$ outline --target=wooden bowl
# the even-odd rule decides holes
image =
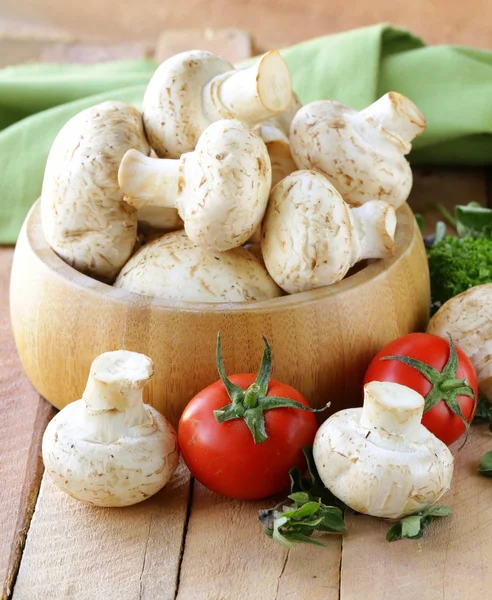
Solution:
[[[331,400],[331,412],[361,403],[363,374],[373,355],[387,342],[405,333],[425,329],[429,314],[429,275],[424,247],[411,210],[406,205],[399,210],[394,258],[370,262],[361,270],[332,286],[261,302],[218,304],[172,302],[131,293],[99,282],[78,272],[61,260],[46,243],[41,229],[40,206],[37,202],[27,216],[16,247],[11,278],[11,318],[18,351],[27,374],[39,393],[59,409],[82,396],[92,360],[102,352],[123,348],[148,354],[155,363],[155,376],[146,391],[146,400],[167,416],[175,426],[188,401],[201,389],[218,379],[214,358],[217,331],[221,330],[226,370],[229,374],[256,371],[262,355],[262,333],[269,341],[273,350],[274,377],[298,388],[317,408]]]

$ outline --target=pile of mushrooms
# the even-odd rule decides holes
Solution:
[[[51,149],[44,178],[41,203],[43,231],[49,244],[61,258],[83,273],[133,292],[173,300],[205,302],[239,302],[264,300],[333,284],[345,277],[352,266],[363,259],[385,259],[393,255],[397,220],[395,211],[407,200],[413,180],[405,155],[411,150],[411,140],[425,128],[425,118],[409,99],[392,91],[361,112],[334,101],[322,100],[303,106],[293,91],[287,65],[277,51],[270,51],[249,68],[236,70],[231,64],[211,52],[191,51],[171,57],[156,70],[145,92],[142,112],[121,102],[106,102],[79,113],[62,128]]]

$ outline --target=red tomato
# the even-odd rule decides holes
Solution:
[[[302,450],[303,445],[312,445],[317,429],[317,422],[313,413],[295,408],[277,408],[265,411],[265,427],[268,437],[265,441],[255,444],[251,433],[243,419],[239,418],[220,423],[216,421],[213,411],[225,407],[230,401],[222,380],[218,381],[198,393],[186,407],[179,422],[178,439],[182,455],[193,476],[212,491],[230,497],[244,499],[260,499],[282,491],[290,486],[288,471],[295,465],[304,470],[306,466]],[[292,387],[271,379],[269,383],[267,396],[286,397],[308,406],[304,397]],[[255,380],[256,374],[239,374],[229,377],[230,381],[246,390]]]
[[[413,389],[426,397],[433,387],[430,381],[416,369],[408,365],[395,360],[380,360],[386,356],[403,356],[413,358],[425,363],[441,373],[450,358],[450,345],[449,341],[434,335],[423,333],[412,333],[399,338],[391,342],[379,351],[370,364],[365,376],[364,384],[373,381],[386,381],[399,383]],[[461,418],[451,411],[443,399],[423,414],[422,424],[448,446],[455,441],[465,432],[466,428]],[[458,359],[458,367],[454,379],[466,380],[475,394],[475,399],[466,395],[458,395],[456,399],[466,420],[470,423],[474,417],[478,392],[476,374],[472,363],[459,347],[455,346]],[[447,394],[444,390],[443,397]]]

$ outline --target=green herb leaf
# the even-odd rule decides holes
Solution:
[[[433,505],[423,511],[422,515],[428,516],[443,517],[448,516],[452,514],[452,509],[449,507],[441,505]]]
[[[484,422],[490,423],[490,430],[492,433],[492,404],[484,395],[480,394],[478,399],[478,403],[474,419],[473,424]]]
[[[297,504],[302,505],[310,501],[310,496],[308,493],[304,492],[294,492],[288,496],[291,500]]]
[[[483,455],[480,465],[478,467],[478,472],[483,475],[488,477],[492,477],[492,450]]]
[[[310,516],[317,514],[320,508],[320,503],[318,502],[311,501],[304,504],[303,506],[296,510],[289,511],[287,514],[289,519],[302,519],[303,517]]]
[[[407,517],[406,517],[401,520],[401,536],[409,538],[417,536],[420,532],[421,528],[421,515],[412,515]]]
[[[421,232],[423,232],[425,225],[423,217],[420,213],[415,213],[414,216],[420,231]]]
[[[446,506],[434,505],[424,510],[402,518],[399,522],[390,527],[386,536],[386,540],[390,542],[400,540],[404,538],[413,539],[422,539],[425,528],[437,517],[444,517],[452,514],[452,509]]]
[[[476,202],[471,202],[466,205],[456,206],[455,210],[456,226],[459,237],[490,237],[492,230],[492,210],[484,207]]]
[[[342,510],[343,504],[332,495],[324,486],[317,471],[314,461],[311,447],[305,446],[303,450],[308,466],[309,478],[303,478],[299,467],[293,467],[289,473],[291,484],[291,492],[287,500],[270,509],[260,511],[258,517],[265,527],[265,533],[286,547],[291,547],[293,542],[304,542],[324,546],[321,542],[309,538],[315,531],[339,533],[345,532],[345,527]],[[329,505],[332,499],[337,502],[339,506]]]

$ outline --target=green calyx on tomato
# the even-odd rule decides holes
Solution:
[[[264,411],[279,408],[293,408],[311,412],[320,412],[329,407],[330,403],[321,409],[313,409],[288,398],[267,395],[272,368],[272,357],[271,348],[263,335],[264,350],[258,374],[254,382],[245,390],[231,382],[226,376],[222,355],[220,332],[217,337],[216,362],[219,375],[224,385],[231,402],[218,410],[214,410],[215,419],[220,423],[239,418],[243,419],[252,434],[255,444],[263,442],[268,438],[265,428],[265,422]]]
[[[414,358],[403,356],[389,356],[381,357],[381,361],[391,360],[395,360],[403,363],[413,368],[423,375],[429,382],[433,386],[425,398],[424,413],[431,409],[442,400],[449,408],[454,413],[463,421],[466,430],[465,443],[468,436],[470,424],[464,416],[457,399],[458,396],[467,396],[476,401],[475,394],[467,379],[458,379],[457,374],[459,361],[452,337],[449,336],[450,351],[448,360],[441,372],[425,363]]]

